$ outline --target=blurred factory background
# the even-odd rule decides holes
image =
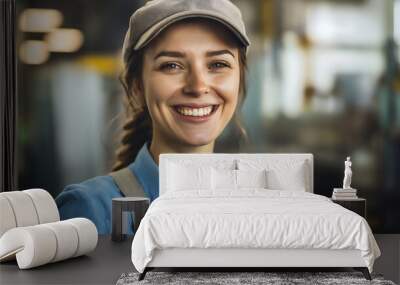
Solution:
[[[375,233],[400,233],[400,4],[400,0],[235,0],[243,14],[252,43],[248,56],[248,93],[243,109],[243,119],[250,138],[249,142],[237,148],[235,134],[227,130],[218,141],[216,152],[253,152],[286,153],[308,152],[314,154],[314,193],[330,196],[333,188],[342,186],[345,158],[351,155],[353,172],[352,186],[358,189],[358,195],[367,199],[367,219]],[[18,57],[18,189],[38,187],[48,190],[55,196],[68,184],[80,182],[91,177],[108,173],[111,169],[118,140],[119,117],[122,111],[123,90],[118,78],[121,66],[120,55],[124,35],[128,26],[129,16],[146,1],[115,0],[81,1],[17,0],[18,31],[17,36]]]

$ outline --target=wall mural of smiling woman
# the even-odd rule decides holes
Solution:
[[[123,50],[124,70],[120,78],[126,93],[126,107],[127,117],[121,138],[121,146],[116,153],[117,158],[113,170],[130,169],[141,185],[146,196],[152,201],[158,197],[158,163],[160,153],[212,153],[217,139],[231,121],[242,139],[248,139],[240,121],[240,110],[245,98],[247,69],[246,60],[247,48],[250,44],[245,29],[240,10],[228,0],[162,0],[148,2],[131,16],[129,28],[126,35]],[[78,216],[90,218],[96,225],[100,234],[109,234],[111,230],[111,199],[124,196],[111,174],[92,178],[77,184],[68,185],[56,199],[62,220]]]

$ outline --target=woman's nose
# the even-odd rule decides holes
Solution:
[[[199,96],[202,94],[207,93],[209,92],[209,88],[205,72],[199,68],[192,68],[188,74],[187,74],[185,86],[184,85],[183,92],[186,94],[192,95]]]

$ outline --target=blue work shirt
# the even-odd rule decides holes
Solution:
[[[111,234],[111,226],[112,198],[123,197],[125,196],[119,189],[113,178],[109,175],[93,177],[78,184],[73,184],[66,186],[62,192],[56,197],[56,203],[62,220],[78,217],[82,217],[90,219],[96,226],[99,234]],[[153,159],[148,148],[148,142],[146,142],[139,151],[134,161],[128,167],[136,176],[150,202],[157,198],[159,194],[159,173],[158,166]],[[132,229],[132,219],[130,219],[128,229]]]

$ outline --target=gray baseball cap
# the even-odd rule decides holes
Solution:
[[[237,36],[240,41],[245,47],[247,53],[247,47],[251,44],[246,32],[245,27],[240,10],[229,0],[152,0],[147,2],[144,6],[136,10],[130,17],[129,26],[125,36],[122,51],[122,56],[125,63],[128,59],[128,50],[132,49],[137,50],[145,46],[161,32],[165,28],[171,24],[180,20],[188,18],[208,18],[213,19],[223,24]]]

